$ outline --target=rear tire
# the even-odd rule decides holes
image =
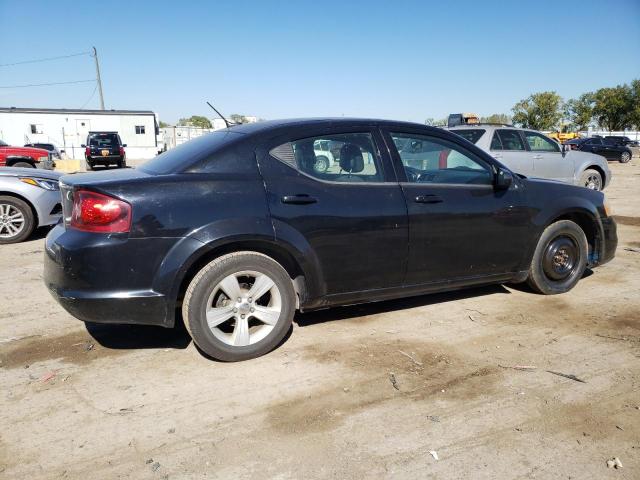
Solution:
[[[34,165],[28,162],[24,162],[20,161],[22,162],[17,162],[10,166],[13,166],[11,167],[30,168],[36,168]]]
[[[631,154],[628,152],[622,152],[619,162],[622,163],[628,163],[631,159]]]
[[[589,189],[598,191],[602,190],[603,186],[603,182],[601,174],[597,170],[593,169],[587,169],[582,173],[580,181],[580,185]]]
[[[183,301],[182,312],[185,326],[197,346],[208,355],[218,360],[231,362],[251,359],[267,353],[276,347],[289,331],[295,311],[296,296],[290,277],[284,268],[268,256],[255,252],[238,252],[219,257],[202,268],[189,284]]]
[[[586,267],[588,252],[588,245],[586,237],[582,229],[575,223],[569,220],[561,220],[552,224],[545,229],[540,237],[533,256],[527,280],[530,287],[538,293],[548,295],[564,293],[570,290],[575,286],[582,276]]]
[[[18,198],[10,196],[0,196],[0,244],[8,244],[22,242],[30,236],[36,225],[36,220],[33,212],[30,206],[25,202]]]

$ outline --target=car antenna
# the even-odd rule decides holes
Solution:
[[[206,103],[223,119],[228,129],[231,126],[228,120],[209,102],[207,100]]]

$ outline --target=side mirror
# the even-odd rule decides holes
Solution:
[[[127,144],[123,144],[122,147],[127,147]]]
[[[497,173],[495,179],[495,190],[507,190],[513,183],[513,175],[510,171],[500,168]]]
[[[82,149],[83,148],[86,148],[86,145],[85,144],[81,144]]]

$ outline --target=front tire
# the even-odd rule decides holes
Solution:
[[[541,235],[532,259],[527,282],[532,289],[539,293],[547,295],[564,293],[572,289],[581,278],[586,268],[588,252],[588,245],[586,237],[582,229],[575,223],[569,220],[560,220],[547,227]]]
[[[30,236],[36,225],[35,216],[29,205],[21,199],[9,196],[0,196],[0,244],[6,244],[22,242]]]
[[[602,190],[603,182],[601,174],[597,170],[593,169],[586,169],[581,176],[580,185],[590,189],[598,191]]]
[[[631,159],[631,154],[628,152],[622,152],[619,162],[622,163],[628,163]]]
[[[186,292],[182,308],[184,324],[197,346],[211,357],[223,361],[241,361],[264,355],[277,346],[289,330],[295,313],[296,296],[290,277],[284,268],[268,256],[255,252],[238,252],[219,257],[202,268],[191,281]]]

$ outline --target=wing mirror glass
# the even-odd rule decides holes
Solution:
[[[86,148],[86,145],[85,144],[81,144],[82,149],[83,148]]]
[[[495,182],[495,186],[496,190],[507,190],[513,183],[513,175],[510,171],[500,168],[496,175]]]

